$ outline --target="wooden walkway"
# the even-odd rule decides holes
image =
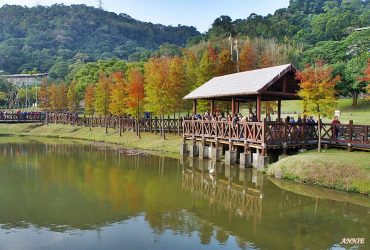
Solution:
[[[322,143],[327,145],[363,149],[370,149],[370,125],[354,125],[352,121],[348,124],[341,124],[338,128],[338,137],[335,136],[335,129],[331,123],[323,123],[319,128],[317,124],[311,123],[268,122],[265,120],[262,122],[253,122],[235,123],[224,121],[192,120],[184,120],[183,125],[183,131],[184,140],[200,141],[207,142],[215,142],[223,144],[232,144],[236,146],[241,146],[263,149],[266,153],[268,149],[293,148],[303,148],[307,146],[317,144],[318,137],[320,128]]]
[[[147,119],[142,118],[138,120],[133,118],[115,117],[87,117],[75,116],[71,114],[61,113],[49,113],[47,116],[46,113],[38,113],[34,114],[30,113],[24,115],[12,113],[13,114],[3,114],[0,118],[0,123],[34,123],[61,124],[88,127],[105,127],[113,129],[121,129],[125,131],[135,131],[139,128],[143,132],[158,132],[162,131],[168,133],[182,134],[182,118],[176,119],[168,117],[162,120],[155,117]]]
[[[175,119],[168,117],[162,120],[157,118],[141,119],[137,120],[133,118],[115,117],[84,117],[63,113],[35,113],[19,114],[13,113],[0,115],[0,123],[44,123],[67,124],[76,126],[93,127],[104,127],[114,129],[119,129],[133,131],[139,130],[145,132],[153,132],[157,133],[161,131],[183,135],[184,140],[214,142],[222,144],[232,144],[236,146],[241,146],[262,149],[267,152],[270,149],[293,148],[304,148],[304,147],[317,144],[319,128],[317,124],[309,123],[269,122],[265,120],[261,122],[255,122],[235,123],[224,121],[194,120]],[[331,123],[323,123],[320,128],[322,143],[330,146],[339,147],[346,147],[366,150],[370,150],[370,125],[356,125],[351,121],[347,124],[341,124],[338,128],[338,137],[335,136],[335,129]]]

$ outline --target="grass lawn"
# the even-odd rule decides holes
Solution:
[[[108,134],[105,133],[105,128],[92,128],[92,132],[88,127],[82,127],[57,124],[41,125],[43,124],[0,124],[0,135],[14,135],[42,137],[52,137],[72,139],[78,139],[101,142],[112,144],[117,144],[127,148],[134,148],[144,150],[152,151],[169,156],[174,156],[178,155],[180,146],[182,141],[182,137],[174,134],[166,134],[166,140],[162,139],[159,134],[149,133],[150,132],[141,133],[141,139],[138,138],[134,132],[128,131],[124,132],[120,138],[118,131],[112,129],[108,129]]]
[[[293,180],[299,182],[319,185],[339,190],[363,193],[370,195],[370,154],[366,152],[348,152],[344,150],[330,149],[318,154],[315,150],[285,158],[269,166],[267,174],[282,178]]]

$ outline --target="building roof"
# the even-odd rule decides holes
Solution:
[[[204,99],[222,97],[240,96],[260,94],[262,91],[282,77],[286,72],[292,71],[296,72],[296,68],[291,64],[286,64],[272,67],[242,72],[213,78],[184,97],[184,99]]]
[[[47,73],[37,73],[35,74],[18,74],[8,75],[4,75],[4,77],[9,78],[29,78],[42,77],[50,75]]]
[[[370,26],[366,27],[359,28],[353,29],[356,31],[360,31],[370,29]]]

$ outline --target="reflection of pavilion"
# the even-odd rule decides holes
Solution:
[[[225,208],[229,213],[233,213],[241,217],[254,217],[261,221],[262,205],[262,199],[263,197],[261,189],[262,179],[261,174],[256,171],[251,172],[247,172],[243,169],[238,169],[218,164],[216,166],[216,175],[213,176],[208,174],[208,170],[212,167],[212,161],[192,161],[192,168],[183,168],[182,183],[182,188],[191,192],[193,197],[198,197],[209,201],[210,206],[217,204]]]

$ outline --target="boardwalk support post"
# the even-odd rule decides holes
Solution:
[[[222,152],[222,148],[219,146],[219,142],[217,141],[213,144],[215,144],[214,148],[212,145],[211,150],[211,157],[212,161],[217,162],[221,161]]]
[[[240,168],[247,168],[251,166],[251,153],[249,149],[249,147],[247,143],[248,142],[245,142],[244,151],[243,153],[240,153]]]
[[[233,145],[231,141],[229,143],[229,150],[227,151],[225,151],[225,164],[228,165],[232,165],[236,164],[237,156],[237,151],[233,150]]]

